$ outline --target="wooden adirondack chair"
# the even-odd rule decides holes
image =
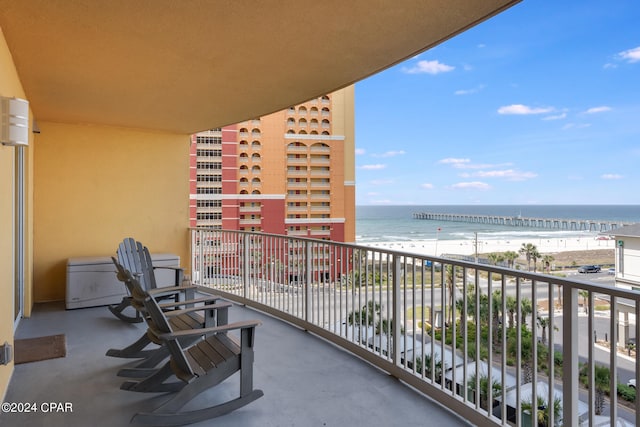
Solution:
[[[124,282],[131,296],[131,306],[140,313],[141,318],[147,317],[146,311],[143,300],[148,296],[155,298],[165,296],[170,296],[181,293],[187,296],[180,301],[158,304],[161,309],[165,311],[173,330],[187,330],[224,325],[228,323],[228,309],[232,303],[220,301],[220,297],[210,296],[194,298],[196,286],[159,288],[147,292],[140,286],[139,282],[130,280],[131,274],[112,256],[117,272],[118,279]],[[106,356],[125,358],[143,358],[133,367],[121,369],[117,376],[139,378],[144,378],[157,371],[156,366],[168,357],[169,353],[167,349],[160,340],[152,340],[153,336],[145,332],[137,341],[123,349],[111,349],[107,351]],[[145,349],[155,343],[161,347]],[[197,338],[193,337],[185,342],[193,343]]]
[[[149,334],[165,343],[169,351],[171,359],[162,368],[146,379],[137,382],[131,381],[124,383],[121,388],[126,390],[146,392],[156,392],[177,391],[169,400],[150,413],[138,413],[132,418],[132,422],[156,426],[182,425],[196,422],[226,414],[247,404],[263,396],[263,391],[253,388],[253,372],[255,327],[259,325],[259,321],[247,321],[200,329],[175,331],[166,314],[154,298],[147,296],[144,300]],[[206,408],[186,411],[181,411],[186,404],[203,392],[221,383],[235,373],[240,374],[240,392],[238,397],[229,401]],[[185,345],[182,340],[187,337],[205,337],[191,346]],[[240,337],[239,341],[228,332],[239,331]],[[166,382],[173,374],[179,381]],[[134,283],[136,279],[130,276]]]
[[[175,270],[174,282],[173,286],[180,286],[183,278],[183,270],[178,267],[154,267],[151,258],[149,251],[144,245],[132,238],[125,238],[118,248],[117,251],[118,262],[127,270],[137,277],[140,284],[145,290],[153,290],[158,288],[155,274],[155,270],[159,268]],[[140,313],[137,309],[134,316],[130,316],[124,313],[125,309],[131,306],[131,297],[130,295],[123,298],[119,304],[109,306],[109,310],[118,318],[129,323],[138,323],[144,321]]]

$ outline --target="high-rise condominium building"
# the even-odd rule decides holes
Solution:
[[[263,117],[193,135],[191,157],[191,225],[221,229],[254,231],[348,242],[355,242],[354,90],[352,86]]]

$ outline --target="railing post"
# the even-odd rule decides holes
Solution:
[[[578,403],[579,399],[578,386],[579,373],[578,366],[578,293],[577,289],[564,283],[563,288],[563,398],[563,418],[562,422],[564,426],[577,427],[579,419],[578,416]],[[553,387],[553,379],[550,379],[549,387]]]
[[[309,241],[304,241],[305,251],[305,276],[306,274],[305,283],[305,298],[304,302],[305,306],[305,321],[311,322],[312,316],[312,306],[311,302],[312,284],[312,270],[313,266],[312,245]]]
[[[251,261],[250,263],[251,255],[251,234],[245,234],[241,237],[243,238],[242,257],[242,270],[243,292],[243,298],[249,298],[250,275]]]
[[[402,337],[401,330],[401,315],[403,312],[401,305],[401,279],[402,275],[400,258],[396,254],[392,254],[392,266],[393,270],[391,283],[392,289],[392,341],[392,356],[394,364],[397,366],[401,364],[401,345],[400,347]]]

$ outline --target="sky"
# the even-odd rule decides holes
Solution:
[[[427,51],[356,84],[356,205],[537,204],[640,204],[640,16],[640,0],[525,0],[510,9]]]

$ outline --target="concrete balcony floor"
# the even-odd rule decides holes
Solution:
[[[230,320],[257,319],[263,321],[256,333],[254,376],[254,387],[264,390],[264,397],[225,416],[192,425],[224,427],[313,426],[374,426],[469,425],[456,415],[360,359],[309,333],[261,313],[236,305],[231,309]],[[120,391],[119,386],[125,379],[116,376],[117,370],[130,364],[124,359],[106,357],[105,352],[110,348],[122,348],[139,338],[147,327],[143,324],[130,325],[118,320],[104,307],[65,310],[63,303],[48,303],[35,306],[32,317],[21,319],[15,338],[26,338],[65,333],[67,343],[67,357],[16,365],[4,402],[30,402],[38,406],[46,402],[71,403],[73,412],[63,413],[45,413],[41,411],[24,414],[0,413],[0,426],[66,426],[127,426],[135,412],[152,410],[166,399],[166,395]],[[199,399],[218,399],[223,395],[236,396],[238,383],[235,375],[224,383],[202,395],[188,405],[197,404]]]

